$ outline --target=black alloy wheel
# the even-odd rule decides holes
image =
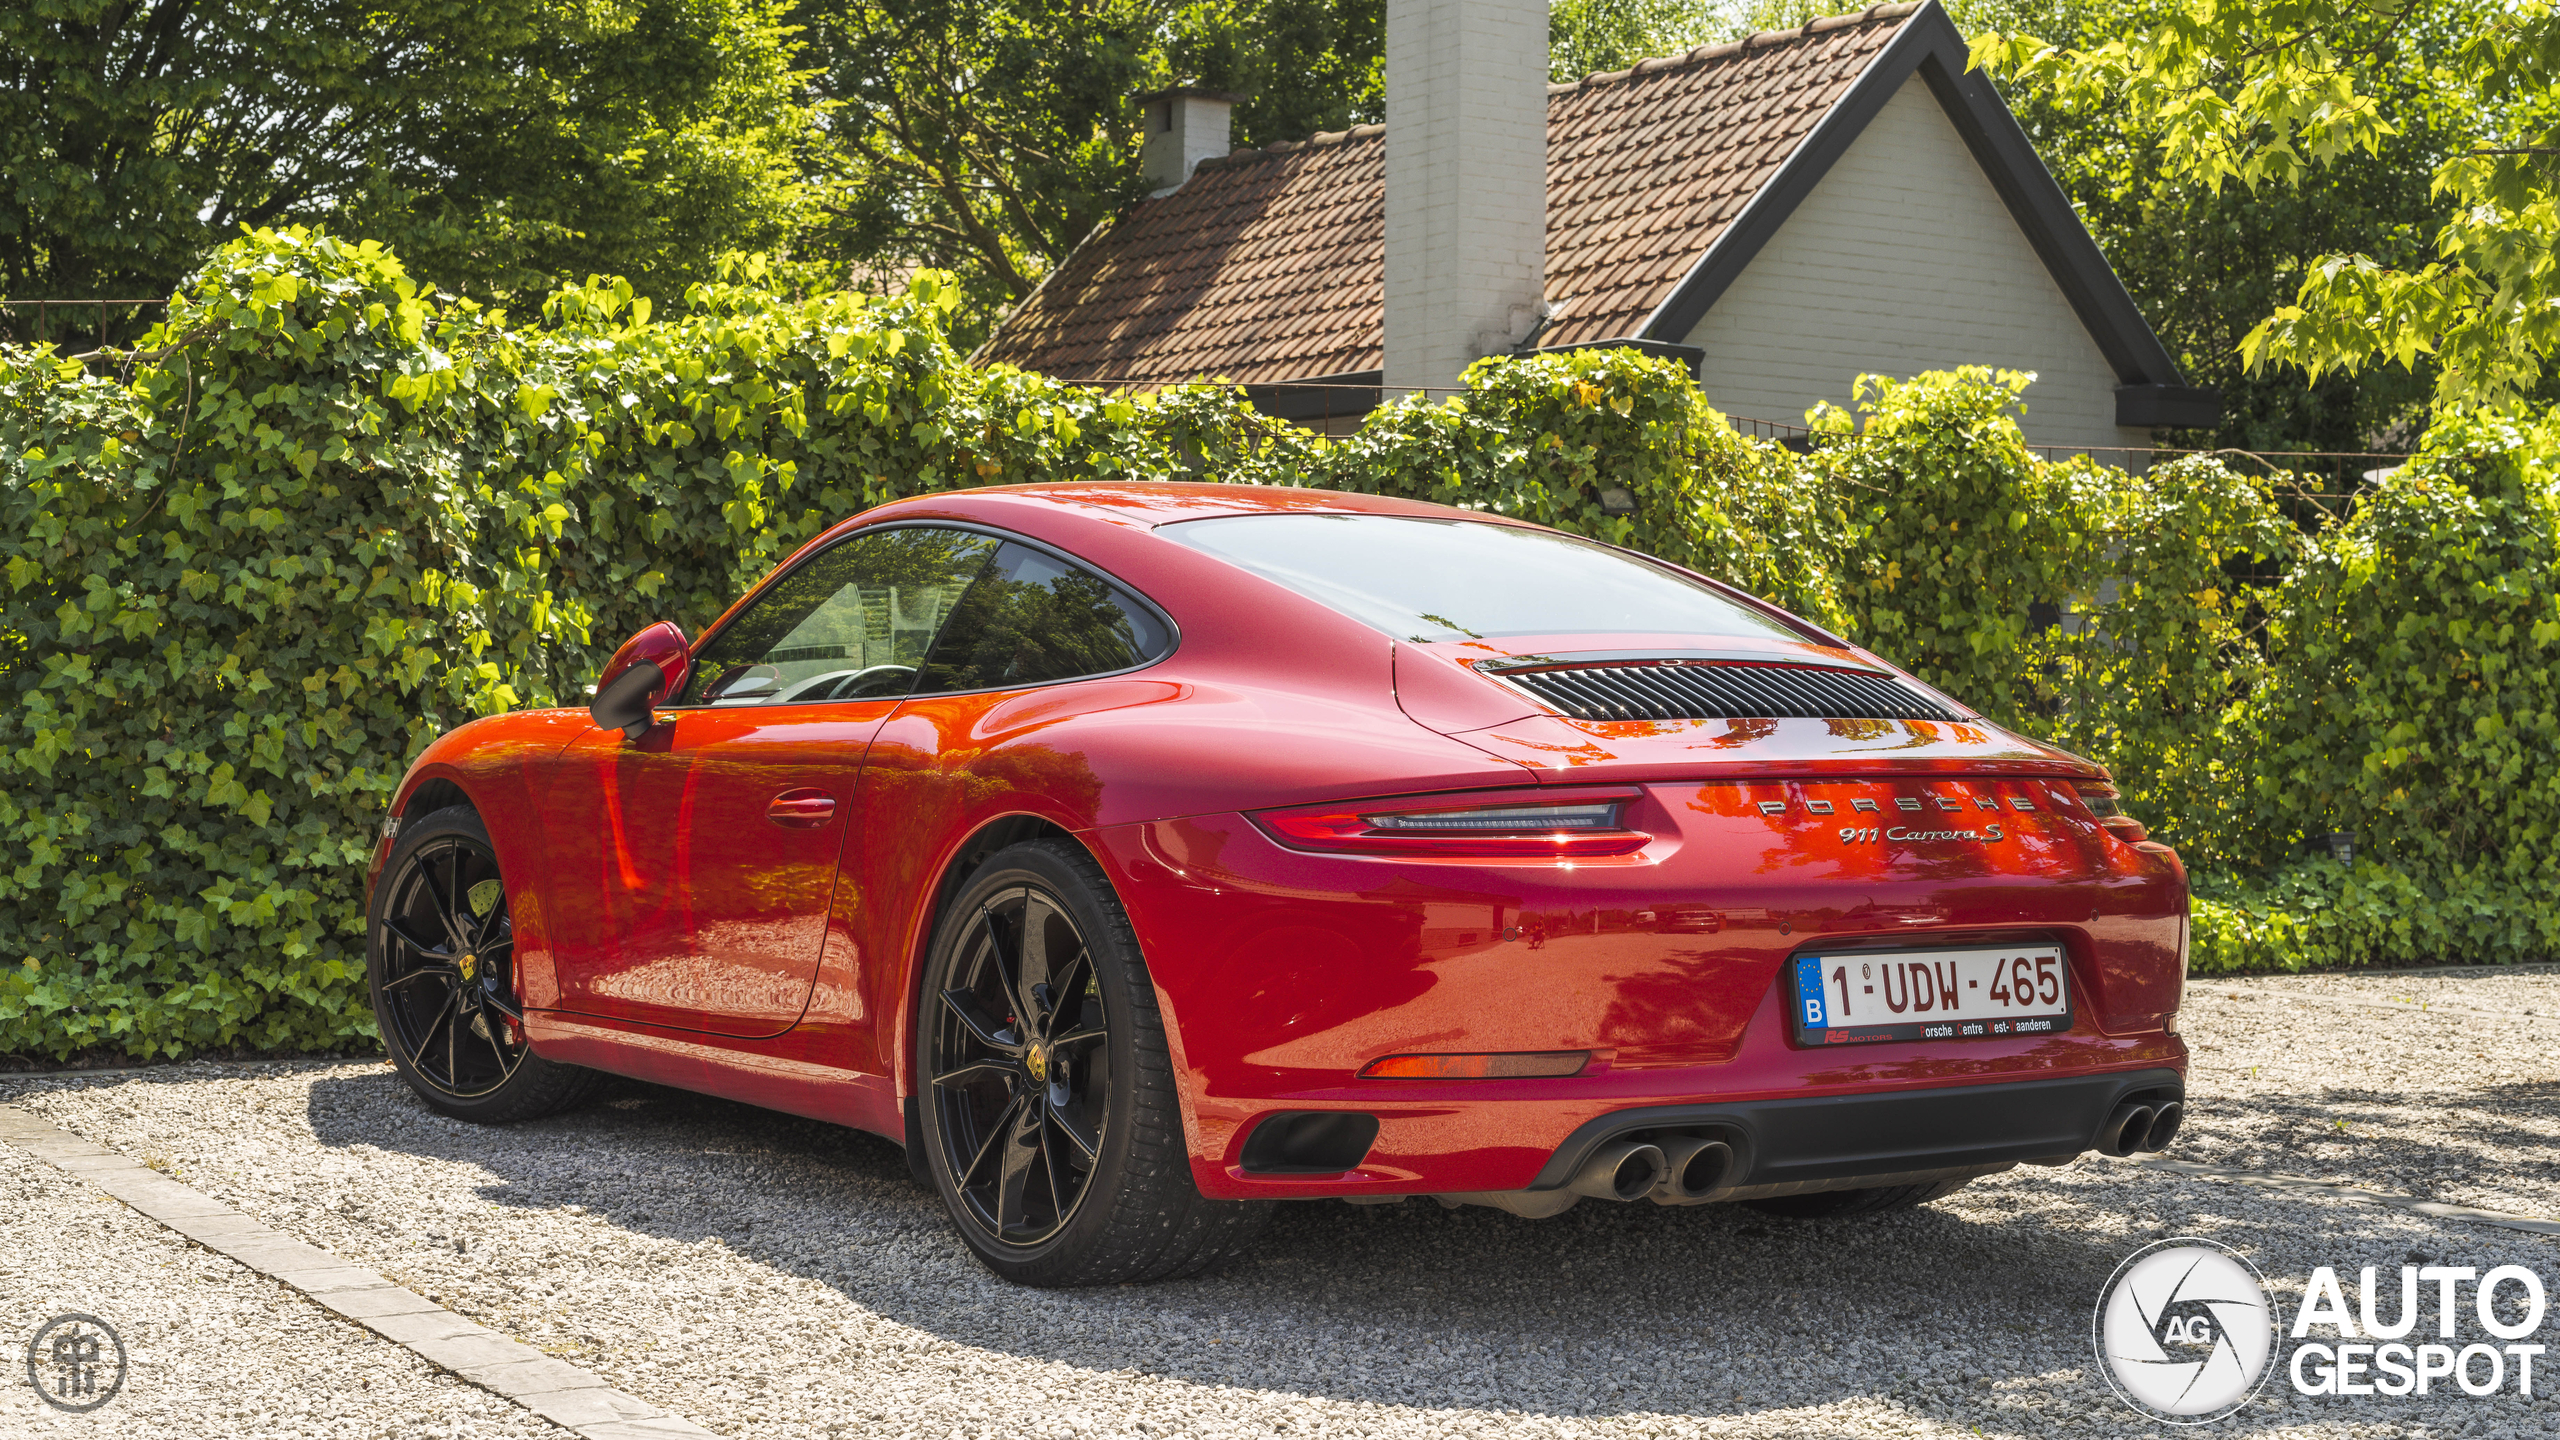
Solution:
[[[368,929],[368,983],[380,1032],[396,1069],[428,1106],[459,1118],[495,1122],[528,1119],[587,1099],[603,1078],[594,1072],[542,1060],[531,1047],[515,982],[515,936],[511,908],[494,847],[480,816],[465,807],[435,811],[406,827],[376,886]]]
[[[445,1096],[463,1100],[487,1095],[507,1082],[529,1053],[513,982],[513,928],[496,858],[487,846],[459,833],[436,838],[410,852],[389,882],[390,894],[382,910],[384,1036],[418,1076]]]
[[[944,909],[921,976],[915,1033],[916,1167],[930,1179],[967,1244],[992,1272],[1021,1284],[1052,1287],[1141,1282],[1202,1273],[1235,1256],[1269,1220],[1272,1203],[1211,1201],[1196,1188],[1158,1000],[1128,918],[1093,855],[1062,836],[1016,844],[987,857]]]
[[[938,998],[929,1082],[940,1092],[932,1106],[946,1153],[959,1158],[952,1180],[962,1206],[989,1237],[1009,1247],[1035,1247],[1064,1229],[1088,1190],[1110,1123],[1110,1017],[1085,939],[1057,898],[1028,881],[979,905]]]

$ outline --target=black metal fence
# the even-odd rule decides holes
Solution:
[[[2102,464],[2135,470],[2187,455],[2208,455],[2236,468],[2251,469],[2266,476],[2279,506],[2300,528],[2316,530],[2343,518],[2351,498],[2412,458],[2406,452],[2254,452],[2236,449],[2199,449],[2164,447],[2083,447],[2028,445],[2029,450],[2049,462],[2085,454]],[[1729,422],[1738,433],[1801,451],[1818,442],[1820,436],[1804,425],[1729,415]]]
[[[159,322],[166,310],[167,299],[58,299],[0,300],[0,341],[24,344],[53,344],[65,355],[83,354],[108,347],[129,348]]]

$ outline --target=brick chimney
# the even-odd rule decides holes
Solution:
[[[1543,313],[1546,212],[1546,96],[1549,16],[1547,0],[1387,0],[1385,179],[1384,382],[1389,389],[1455,385],[1466,364],[1526,339]]]
[[[1137,96],[1143,130],[1142,171],[1151,195],[1163,195],[1181,186],[1201,160],[1227,155],[1231,149],[1231,114],[1241,96],[1194,86],[1177,86]]]

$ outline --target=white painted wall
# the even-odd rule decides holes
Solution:
[[[2030,444],[2078,449],[2149,446],[2150,432],[2116,427],[2114,390],[2120,382],[1923,80],[1914,75],[1893,97],[1687,338],[1704,350],[1702,385],[1711,402],[1730,415],[1800,424],[1804,412],[1821,399],[1845,406],[1860,372],[1907,376],[1967,364],[2036,371],[2022,427]],[[2117,463],[2144,457],[2099,456]]]
[[[1543,302],[1546,205],[1548,0],[1387,0],[1384,249],[1384,379],[1390,389],[1456,385],[1465,365],[1528,334]]]

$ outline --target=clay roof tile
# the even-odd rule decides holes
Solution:
[[[1003,323],[978,357],[1075,379],[1158,385],[1210,374],[1255,383],[1376,369],[1382,357],[1383,126],[1370,124],[1204,160],[1181,190],[1141,203],[1085,241]],[[1548,291],[1574,301],[1547,333],[1547,344],[1631,335],[1920,4],[1900,3],[1726,42],[1549,87]]]

